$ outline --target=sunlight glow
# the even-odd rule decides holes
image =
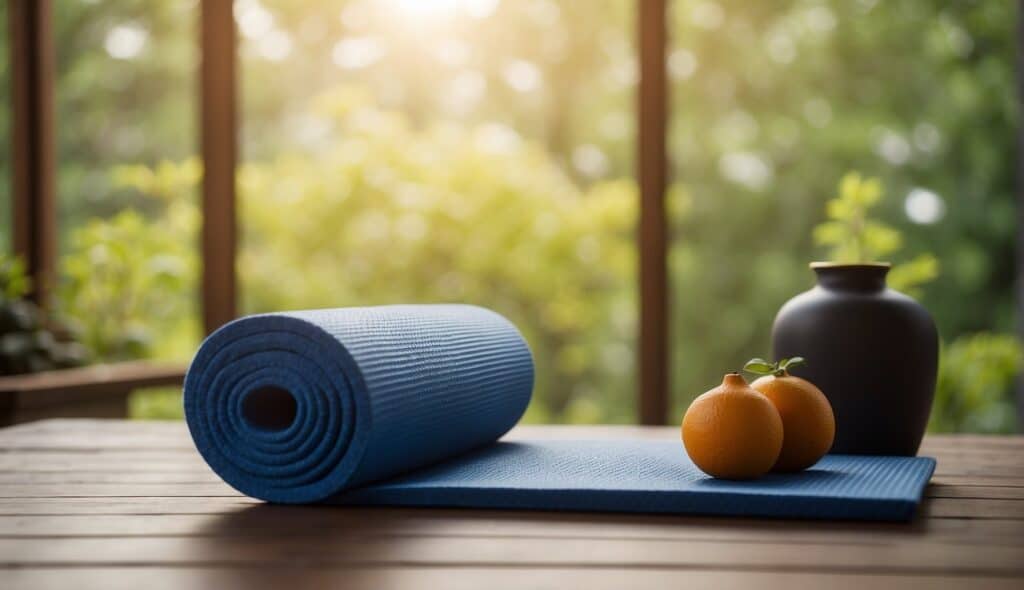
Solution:
[[[107,34],[104,41],[104,48],[111,57],[126,60],[135,58],[143,51],[150,35],[147,30],[136,24],[130,23],[113,27]]]
[[[491,15],[499,4],[499,0],[387,0],[394,10],[410,17],[435,20],[454,17],[456,13],[463,12],[474,18],[482,19]]]
[[[941,220],[945,213],[945,204],[942,198],[935,192],[918,186],[909,192],[904,203],[904,209],[907,216],[911,221],[917,224],[933,224]]]
[[[412,17],[429,18],[441,18],[450,16],[460,8],[461,0],[388,0],[395,10],[406,14]]]

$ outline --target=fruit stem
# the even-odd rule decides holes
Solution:
[[[747,385],[747,382],[739,372],[732,372],[725,375],[723,379],[723,385],[738,386],[743,386]]]
[[[743,370],[760,375],[769,375],[777,377],[784,377],[789,376],[788,369],[789,367],[807,363],[803,357],[790,357],[774,362],[770,362],[760,358],[752,359],[746,363]]]

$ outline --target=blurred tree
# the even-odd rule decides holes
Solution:
[[[26,297],[31,285],[24,263],[21,259],[0,254],[0,375],[10,375],[73,367],[83,364],[88,358],[88,351],[75,340],[71,333]]]
[[[674,349],[677,411],[729,367],[768,351],[771,322],[780,304],[814,282],[805,264],[824,255],[813,247],[812,232],[844,171],[856,169],[881,179],[894,196],[878,206],[877,216],[902,233],[908,258],[931,251],[942,264],[944,274],[920,292],[923,303],[934,313],[945,341],[982,329],[1013,332],[1015,184],[1014,158],[1018,120],[1014,71],[1016,4],[995,2],[950,3],[927,0],[899,2],[796,0],[753,4],[736,0],[673,2],[673,42],[668,63],[674,82],[671,151],[679,183],[680,214],[675,215],[672,275],[675,290]]]
[[[410,1],[236,0],[243,65],[243,277],[246,310],[416,298],[431,300],[460,296],[499,308],[526,326],[543,351],[541,419],[627,420],[631,414],[635,271],[631,263],[586,262],[593,254],[632,257],[618,242],[635,228],[633,204],[610,206],[631,194],[632,144],[636,71],[632,0],[462,0],[440,3]],[[782,0],[756,4],[737,0],[675,0],[671,5],[669,72],[673,81],[670,146],[678,181],[671,188],[674,382],[676,412],[729,368],[767,351],[769,326],[780,304],[813,282],[805,263],[820,257],[811,236],[841,175],[852,168],[881,179],[890,191],[876,215],[902,234],[908,258],[932,251],[944,273],[920,293],[948,344],[964,333],[1014,330],[1014,159],[1018,115],[1014,77],[1016,2]],[[94,227],[88,240],[70,237],[94,216],[113,226],[118,212],[131,207],[146,224],[138,248],[173,247],[194,252],[194,236],[164,227],[172,206],[144,185],[108,174],[114,164],[139,163],[160,178],[159,161],[185,162],[195,147],[195,2],[184,0],[57,1],[62,245],[77,257],[103,233]],[[194,335],[146,354],[187,354],[198,332],[170,327],[162,312],[140,320],[162,344],[166,333]],[[339,86],[363,105],[339,112]],[[185,183],[177,196],[194,210],[194,184]],[[187,270],[178,287],[194,289],[194,267]],[[0,158],[0,184],[9,186],[6,158]],[[449,268],[459,278],[447,286],[440,279]],[[408,241],[409,228],[430,237]],[[314,108],[309,96],[331,94]],[[189,324],[195,309],[179,308]]]
[[[56,58],[55,106],[57,115],[58,211],[62,252],[68,252],[70,234],[92,217],[108,217],[127,207],[155,212],[154,203],[134,192],[121,190],[110,181],[110,168],[127,162],[155,163],[163,159],[179,160],[193,154],[197,148],[196,67],[197,61],[196,36],[198,13],[195,2],[183,0],[110,0],[102,2],[83,0],[55,0],[53,11]]]
[[[941,360],[935,401],[929,425],[929,431],[944,432],[1012,433],[1018,430],[1012,390],[1016,376],[1024,369],[1024,352],[1018,339],[1012,335],[980,333],[962,336],[944,349]]]
[[[362,94],[341,90],[318,97],[316,111],[339,140],[313,154],[285,153],[270,161],[242,166],[239,187],[249,196],[240,269],[245,313],[312,307],[457,301],[486,305],[506,315],[525,333],[538,366],[535,399],[528,420],[631,421],[633,409],[631,381],[636,311],[629,280],[636,255],[632,232],[636,198],[631,182],[606,182],[582,192],[540,147],[491,124],[468,128],[444,124],[416,131],[401,114],[375,109]],[[191,195],[199,178],[194,161],[176,165],[121,167],[114,172],[119,186],[131,187],[162,208],[148,222],[132,211],[89,224],[73,233],[73,252],[64,258],[64,312],[82,321],[87,344],[103,358],[156,354],[192,351],[185,334],[195,334],[192,292],[198,263],[189,244],[198,237],[198,209]]]

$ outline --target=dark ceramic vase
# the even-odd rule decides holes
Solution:
[[[817,285],[787,302],[779,311],[774,322],[772,337],[775,359],[803,356],[808,362],[791,372],[815,383],[831,401],[836,420],[836,434],[831,453],[887,455],[916,455],[926,427],[936,384],[939,345],[937,330],[929,313],[913,299],[886,286],[889,264],[848,264],[814,263],[810,266],[817,275]]]

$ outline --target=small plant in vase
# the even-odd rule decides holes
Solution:
[[[899,251],[903,241],[898,231],[868,216],[872,208],[882,200],[883,188],[880,181],[851,172],[840,181],[838,196],[827,204],[827,221],[815,228],[815,242],[830,248],[830,261],[811,263],[818,285],[786,302],[777,314],[772,331],[773,353],[777,359],[801,355],[809,362],[794,372],[816,384],[826,395],[834,410],[836,425],[833,453],[864,454],[915,455],[926,427],[934,393],[939,353],[938,334],[930,314],[912,298],[892,286],[911,291],[938,275],[938,261],[926,254],[895,267],[881,260]]]
[[[813,237],[817,244],[828,248],[828,262],[839,264],[878,263],[897,253],[903,247],[903,238],[899,231],[880,221],[869,217],[871,210],[880,203],[883,195],[883,186],[878,178],[864,178],[855,171],[844,176],[839,185],[839,195],[826,204],[826,220],[814,229]],[[922,253],[909,261],[892,265],[887,278],[887,284],[894,289],[916,297],[921,286],[937,278],[939,271],[939,262],[931,253]]]

